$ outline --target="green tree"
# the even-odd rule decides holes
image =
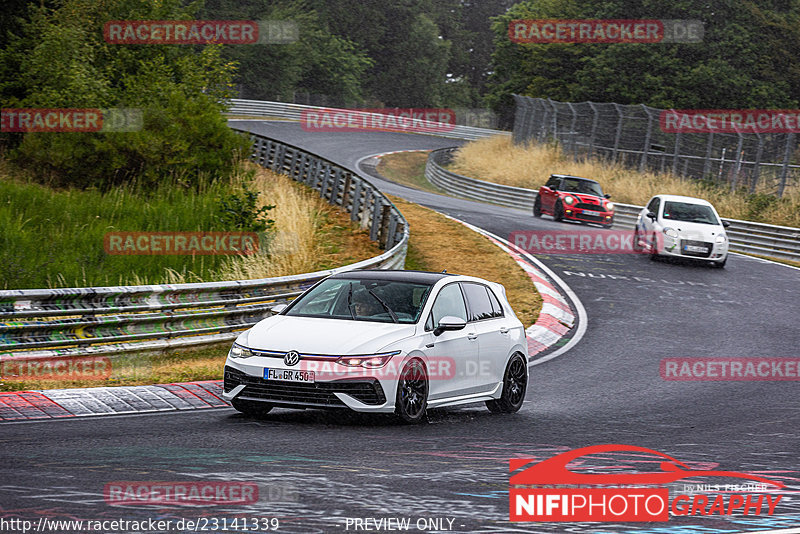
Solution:
[[[39,176],[60,185],[108,187],[119,183],[135,181],[146,188],[168,176],[190,184],[230,174],[235,160],[246,145],[243,139],[228,128],[221,113],[225,106],[223,100],[231,95],[231,80],[235,66],[222,60],[219,46],[194,47],[182,45],[113,45],[105,42],[101,31],[106,20],[133,19],[190,19],[193,13],[176,0],[165,0],[155,3],[144,0],[61,0],[53,7],[41,6],[31,8],[29,18],[11,38],[9,46],[0,53],[1,62],[14,74],[0,81],[0,98],[4,107],[61,108],[136,108],[143,112],[143,126],[140,131],[111,133],[24,133],[12,154],[13,161],[30,169]]]
[[[544,0],[519,2],[506,13],[494,19],[495,45],[493,68],[487,100],[498,109],[510,107],[512,93],[570,101],[586,100],[648,105],[665,108],[738,108],[797,107],[800,95],[800,4],[794,1],[712,0],[700,4],[686,0],[673,1],[659,0],[607,0],[598,4],[571,0]],[[582,43],[570,44],[515,44],[508,39],[507,30],[510,20],[539,18],[634,19],[698,19],[704,22],[705,32],[703,43],[613,44]]]

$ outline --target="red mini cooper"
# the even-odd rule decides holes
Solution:
[[[572,176],[552,174],[546,184],[541,187],[534,202],[533,211],[534,216],[538,217],[544,214],[552,215],[557,222],[564,219],[587,223],[594,223],[609,227],[613,225],[614,207],[613,203],[609,201],[610,195],[604,194],[598,182],[590,179]]]

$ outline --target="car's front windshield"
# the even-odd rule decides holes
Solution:
[[[284,315],[350,320],[398,323],[407,324],[415,323],[418,319],[431,288],[430,284],[391,280],[331,278],[322,282],[297,300]]]
[[[603,195],[602,190],[596,182],[585,180],[565,178],[563,181],[563,186],[561,187],[561,191],[593,195],[602,197]]]
[[[683,202],[671,201],[666,201],[664,207],[663,218],[665,221],[670,220],[715,225],[721,225],[712,208],[706,205]]]

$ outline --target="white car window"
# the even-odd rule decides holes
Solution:
[[[494,313],[490,299],[485,286],[474,283],[464,283],[462,284],[469,306],[469,321],[478,321],[493,318]]]
[[[467,310],[461,290],[458,284],[454,283],[446,286],[439,292],[434,303],[428,323],[426,323],[426,329],[431,329],[436,325],[442,317],[449,316],[460,318],[467,322]]]

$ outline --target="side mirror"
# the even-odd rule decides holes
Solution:
[[[611,195],[610,194],[606,194],[605,193],[604,198],[609,199],[611,198]]]
[[[441,318],[437,326],[433,332],[434,336],[439,336],[445,331],[455,331],[463,329],[466,325],[466,320],[452,316],[446,316]]]
[[[729,221],[723,220],[722,221],[722,226],[725,228],[727,228],[731,226],[731,223]]]
[[[275,314],[279,314],[280,313],[288,307],[286,304],[278,304],[269,309]]]
[[[647,212],[646,216],[652,220],[655,221],[656,217],[656,215],[655,213],[650,211],[651,212]]]

